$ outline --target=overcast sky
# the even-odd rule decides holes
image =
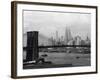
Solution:
[[[52,12],[36,11],[24,11],[23,17],[24,21],[23,20],[24,29],[23,27],[24,31],[24,32],[29,31],[40,31],[38,32],[46,36],[52,36],[52,34],[55,38],[55,32],[58,31],[59,36],[65,35],[65,31],[66,27],[70,28],[71,32],[73,37],[77,35],[79,35],[83,38],[85,38],[87,34],[89,37],[91,33],[90,34],[91,28],[91,14],[79,13],[75,13],[65,12],[67,13]]]

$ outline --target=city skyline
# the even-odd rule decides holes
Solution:
[[[47,37],[45,35],[41,34],[38,35],[38,41],[40,47],[42,44],[42,46],[45,45],[43,46],[50,45],[90,45],[91,41],[91,40],[87,35],[85,39],[81,39],[83,38],[79,35],[77,35],[74,37],[72,36],[71,31],[70,29],[66,28],[64,32],[65,32],[65,34],[61,36],[58,35],[59,32],[57,30],[55,33],[56,38],[55,36],[54,38],[54,35]],[[26,46],[27,40],[27,33],[24,33],[24,37],[23,41],[24,39],[24,44],[22,44]],[[33,32],[34,32],[34,31],[33,30]]]
[[[51,39],[53,45],[90,45],[91,41],[92,40],[88,37],[90,36],[86,36],[86,38],[85,39],[81,39],[83,38],[79,35],[77,35],[73,37],[71,33],[71,30],[67,28],[65,30],[65,35],[61,36],[58,35],[59,32],[57,30],[55,33],[56,37],[54,39],[53,35],[51,38],[48,39]]]
[[[74,38],[78,36],[81,37],[82,40],[82,37],[82,36],[77,34],[74,36],[72,35],[72,31],[68,28],[66,27],[65,31],[62,31],[66,34],[60,36],[58,35],[59,33],[57,30],[54,35],[50,36],[53,38],[57,40],[60,39],[68,41],[73,39]],[[88,36],[89,39],[91,39],[91,37],[87,35],[86,35],[84,39],[83,40],[86,40]],[[50,38],[49,36],[48,38]],[[46,37],[46,36],[45,35],[45,37]]]
[[[36,11],[24,11],[24,16],[23,14],[24,20],[24,33],[28,31],[39,31],[39,33],[44,35],[48,37],[50,36],[51,38],[52,34],[55,38],[56,37],[55,33],[56,31],[60,32],[58,34],[59,36],[63,36],[65,34],[64,30],[65,32],[66,27],[70,28],[72,36],[75,37],[76,35],[80,35],[83,39],[88,35],[90,38],[91,34],[90,36],[91,27],[90,22],[91,24],[91,14],[87,13],[89,14],[80,13],[82,14],[76,13],[60,13],[59,15],[59,12],[44,12],[40,11],[42,12]]]

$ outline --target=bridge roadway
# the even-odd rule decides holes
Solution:
[[[92,46],[88,45],[53,45],[55,46],[49,45],[50,46],[46,45],[48,46],[38,46],[38,48],[47,48],[60,47],[86,47],[90,48]],[[26,48],[28,47],[23,47],[24,50],[28,49]]]

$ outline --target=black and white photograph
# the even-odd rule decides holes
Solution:
[[[22,2],[18,1],[20,2],[14,1],[16,2],[12,2],[12,57],[11,55],[12,61],[12,76],[15,77],[35,77],[54,76],[67,75],[80,74],[84,74],[97,73],[97,7],[95,6],[74,5],[66,4],[56,4],[48,3]]]
[[[42,67],[61,66],[71,67],[84,66],[91,66],[91,14],[89,13],[67,12],[63,12],[45,11],[39,11],[23,10],[23,66],[24,64],[23,68],[26,69]]]

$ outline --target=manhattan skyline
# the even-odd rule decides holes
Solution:
[[[83,39],[87,37],[85,36],[87,36],[91,37],[90,32],[91,34],[90,30],[91,32],[91,14],[87,13],[86,14],[82,13],[81,14],[79,13],[67,13],[67,12],[65,13],[53,12],[33,11],[24,11],[24,16],[23,14],[24,20],[24,33],[28,31],[39,31],[39,33],[45,35],[43,36],[51,37],[53,35],[55,37],[56,37],[55,34],[56,31],[58,31],[58,35],[61,36],[62,36],[66,33],[65,32],[66,27],[70,29],[71,31],[72,37],[75,37],[77,35],[81,36]]]

